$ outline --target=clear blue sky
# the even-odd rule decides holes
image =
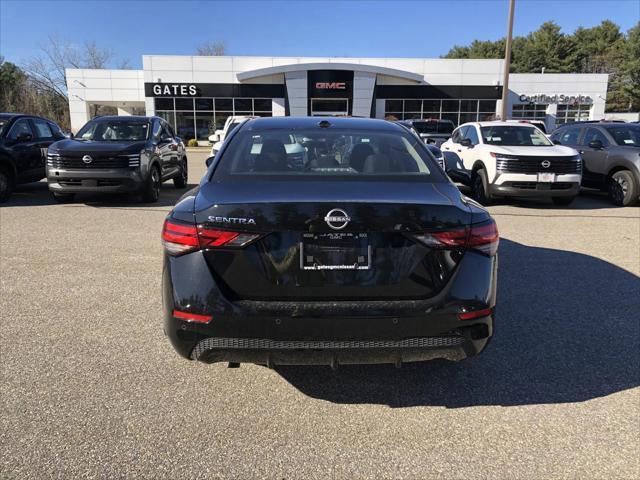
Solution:
[[[193,54],[198,44],[208,40],[225,40],[230,55],[302,56],[435,57],[445,54],[454,44],[466,44],[475,39],[496,39],[503,36],[506,28],[507,0],[395,1],[215,1],[56,1],[0,0],[0,53],[7,60],[19,63],[32,55],[49,34],[57,34],[76,44],[94,40],[101,46],[112,48],[119,59],[129,59],[133,68],[140,68],[142,54]],[[627,30],[640,19],[640,0],[516,0],[515,35],[521,35],[536,29],[544,21],[555,20],[565,32],[571,32],[578,26],[593,26],[608,18]]]

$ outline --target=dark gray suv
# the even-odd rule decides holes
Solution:
[[[156,202],[160,193],[160,183],[172,178],[176,188],[187,188],[188,164],[184,145],[181,139],[175,135],[171,126],[159,117],[123,116],[96,117],[90,121],[71,139],[59,141],[49,147],[47,157],[47,179],[49,188],[55,199],[62,202],[71,201],[76,193],[113,193],[138,192],[143,202]]]
[[[640,194],[640,124],[609,122],[595,122],[592,123],[568,124],[557,129],[551,136],[554,143],[570,146],[579,151],[583,161],[582,186],[607,191],[613,203],[620,206],[632,205],[638,201]]]

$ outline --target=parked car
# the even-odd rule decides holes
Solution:
[[[445,159],[444,158],[442,150],[433,144],[429,143],[427,144],[426,145],[427,149],[432,153],[441,169],[444,171],[446,171]]]
[[[455,154],[461,161],[461,169],[448,171],[450,178],[472,187],[472,196],[482,204],[488,204],[495,198],[504,196],[523,197],[548,197],[557,205],[569,205],[579,193],[581,176],[581,161],[578,152],[569,147],[555,145],[535,126],[524,123],[494,121],[467,123],[456,129],[451,138],[441,146],[444,154]]]
[[[555,143],[569,146],[578,150],[582,158],[583,165],[582,186],[607,191],[612,202],[617,205],[624,206],[632,205],[638,201],[640,194],[640,126],[636,124],[613,122],[590,122],[592,123],[568,124],[557,129],[550,137]]]
[[[546,135],[549,136],[548,133],[545,122],[541,120],[535,120],[521,119],[519,120],[507,120],[507,122],[521,123],[530,124],[536,127],[540,130]]]
[[[249,362],[269,365],[288,364],[396,363],[442,358],[457,360],[480,353],[492,337],[496,296],[498,231],[488,211],[461,194],[433,160],[422,142],[407,130],[387,121],[373,119],[305,117],[277,117],[249,120],[238,127],[212,162],[200,185],[172,209],[163,226],[164,260],[163,281],[164,330],[180,356],[204,362]],[[283,140],[291,135],[308,154],[304,165],[287,153]]]
[[[49,189],[58,201],[71,201],[76,193],[120,193],[131,192],[140,193],[143,201],[154,202],[158,200],[161,182],[172,179],[176,188],[187,187],[188,169],[186,153],[182,140],[176,136],[172,128],[164,119],[157,117],[123,116],[96,117],[83,126],[74,138],[62,140],[50,146],[47,158],[47,177]]]
[[[6,201],[11,195],[16,185],[26,183],[38,181],[45,177],[45,163],[47,148],[53,143],[65,137],[59,126],[51,120],[35,116],[12,113],[0,113],[0,202]]]
[[[451,120],[437,119],[424,119],[416,120],[402,120],[397,122],[412,130],[426,142],[432,139],[436,146],[440,145],[445,141],[450,138],[455,128],[455,124]]]
[[[256,117],[248,116],[231,116],[226,119],[225,124],[222,130],[217,130],[214,134],[209,137],[209,141],[213,143],[211,152],[211,156],[215,156],[215,155],[220,149],[224,141],[234,130],[238,126],[243,122],[247,120]]]

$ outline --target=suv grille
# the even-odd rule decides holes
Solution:
[[[504,173],[518,173],[533,174],[545,172],[560,174],[579,174],[581,171],[581,161],[579,157],[570,156],[564,157],[530,156],[522,157],[496,154],[496,167],[499,172]],[[542,165],[546,160],[551,164],[547,168]]]
[[[140,166],[140,154],[122,155],[103,157],[92,156],[92,161],[86,164],[81,157],[75,157],[53,154],[47,154],[47,165],[52,168],[73,169],[101,169],[124,168],[134,168]]]

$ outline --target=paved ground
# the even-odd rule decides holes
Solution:
[[[441,361],[395,369],[391,366],[345,367],[334,373],[328,368],[268,368],[244,365],[239,369],[194,364],[177,357],[162,334],[160,319],[161,223],[179,193],[168,183],[157,206],[129,203],[126,198],[81,197],[74,205],[53,205],[43,183],[19,189],[11,202],[0,207],[1,302],[0,345],[0,478],[89,477],[134,478],[255,477],[286,478],[490,478],[511,479],[584,478],[595,479],[640,477],[640,330],[640,208],[613,209],[600,195],[582,196],[571,209],[559,209],[545,203],[491,207],[502,233],[498,324],[495,339],[485,355],[456,365]],[[191,155],[192,184],[198,182],[204,154]]]

